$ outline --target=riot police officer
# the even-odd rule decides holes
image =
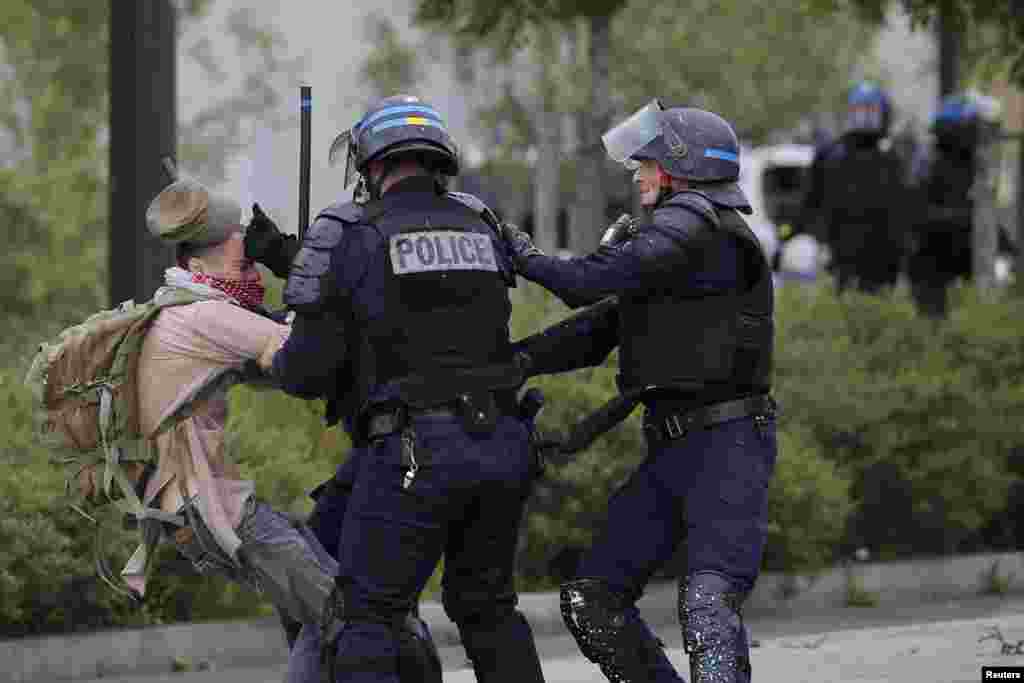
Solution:
[[[739,214],[752,212],[737,183],[740,150],[731,125],[714,113],[693,108],[664,108],[656,99],[602,137],[609,156],[633,169],[647,217],[622,230],[609,230],[595,254],[564,260],[542,254],[525,234],[510,226],[503,228],[519,274],[547,288],[571,306],[595,304],[578,315],[516,345],[530,356],[531,374],[561,372],[599,363],[618,345],[620,398],[627,407],[599,411],[623,419],[641,402],[645,407],[644,426],[649,456],[609,502],[607,525],[578,566],[577,577],[561,586],[561,613],[584,655],[599,666],[609,681],[637,683],[681,680],[634,606],[648,581],[686,538],[686,568],[679,585],[679,617],[694,683],[750,681],[750,664],[741,608],[758,575],[766,531],[767,491],[776,455],[774,403],[769,394],[773,343],[773,294],[770,268],[754,235]]]
[[[442,597],[480,681],[543,681],[530,627],[516,607],[514,555],[525,504],[536,474],[527,425],[518,417],[515,395],[524,378],[508,337],[510,305],[507,289],[515,280],[492,214],[477,198],[446,191],[446,179],[459,171],[457,151],[438,112],[416,97],[403,95],[382,99],[349,132],[346,186],[359,174],[364,203],[341,203],[320,212],[291,267],[284,300],[296,313],[292,334],[273,358],[273,373],[287,392],[302,396],[325,395],[341,364],[349,361],[355,380],[339,410],[353,439],[357,463],[338,540],[339,576],[345,622],[332,657],[338,681],[397,683],[396,657],[399,628],[443,554],[445,559]]]
[[[934,136],[934,144],[931,154],[922,159],[914,175],[922,205],[921,219],[915,225],[915,247],[909,262],[908,273],[916,303],[924,313],[937,317],[944,317],[947,310],[946,293],[948,286],[958,278],[969,279],[972,273],[973,259],[973,200],[970,195],[976,176],[976,154],[982,122],[977,103],[969,97],[957,94],[945,97],[932,119],[930,128]]]
[[[317,504],[305,524],[332,558],[337,559],[340,531],[358,467],[358,459],[351,453],[333,477],[316,488],[310,495]],[[398,635],[399,645],[399,668],[402,673],[402,683],[441,683],[442,667],[437,649],[427,625],[419,615],[418,608],[414,605]],[[278,277],[287,278],[291,264],[300,248],[299,240],[294,236],[282,233],[273,220],[262,211],[258,204],[253,204],[253,215],[245,234],[245,255],[267,267]],[[321,633],[327,624],[303,624],[279,609],[279,614],[290,652],[288,683],[318,683],[322,680],[319,654],[322,646]],[[351,389],[352,363],[345,363],[323,396],[327,401],[326,419],[329,425],[336,424],[343,391]]]
[[[906,195],[907,179],[905,165],[886,140],[892,116],[892,108],[888,95],[876,83],[864,82],[853,88],[849,95],[845,131],[840,137],[817,151],[809,173],[809,186],[804,200],[802,228],[822,240],[831,251],[831,265],[840,291],[852,285],[870,294],[896,284],[905,258],[908,236],[903,208],[908,204]]]

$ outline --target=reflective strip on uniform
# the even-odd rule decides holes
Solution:
[[[458,270],[479,270],[498,272],[493,243],[489,235],[454,231],[424,231],[422,232],[397,234],[390,237],[390,254],[393,273],[399,275],[413,273]]]

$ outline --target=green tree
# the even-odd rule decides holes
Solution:
[[[8,245],[0,256],[0,279],[6,285],[0,295],[6,313],[67,321],[104,303],[106,290],[107,165],[106,136],[109,114],[109,3],[86,0],[12,0],[0,4],[0,65],[6,77],[0,80],[0,144],[5,162],[0,167],[0,211],[8,220]],[[301,62],[280,57],[285,47],[280,32],[261,26],[249,12],[234,11],[224,26],[242,63],[243,74],[235,89],[209,100],[196,115],[179,127],[182,164],[211,183],[223,178],[226,158],[245,144],[250,127],[257,120],[285,126],[292,120],[279,111],[282,82],[293,83]],[[201,37],[208,31],[209,1],[180,2],[182,39],[190,58],[202,64],[212,87],[219,81],[219,48]]]
[[[186,26],[184,53],[201,66],[208,92],[217,93],[191,118],[180,123],[179,138],[179,158],[183,167],[210,183],[225,179],[227,162],[250,143],[256,125],[276,130],[297,125],[298,112],[286,106],[282,93],[292,93],[297,89],[305,63],[303,58],[289,55],[285,38],[277,28],[262,24],[254,10],[240,7],[231,11],[220,28],[201,20],[194,20]],[[238,58],[241,71],[232,81],[234,88],[225,88],[229,80],[220,63],[232,53]],[[230,49],[213,43],[211,35],[228,37]]]
[[[513,0],[509,2],[495,3],[479,0],[417,0],[415,20],[428,26],[445,27],[454,33],[481,37],[504,36],[503,45],[511,45],[527,37],[531,29],[548,26],[575,29],[577,76],[576,105],[573,110],[579,135],[576,157],[575,195],[570,213],[569,238],[571,249],[586,253],[596,247],[606,220],[606,160],[598,138],[611,123],[611,106],[606,94],[610,92],[612,48],[611,31],[612,18],[625,6],[627,0]],[[553,125],[548,116],[545,125]],[[546,56],[542,47],[540,57]]]
[[[806,11],[799,3],[751,2],[718,2],[711,0],[689,0],[685,13],[674,5],[656,0],[634,0],[624,11],[615,25],[614,92],[625,105],[623,112],[633,111],[657,93],[668,104],[685,104],[704,107],[723,114],[747,142],[762,143],[773,129],[788,129],[812,112],[829,109],[847,86],[850,73],[866,47],[873,30],[849,12],[838,12],[825,20]]]
[[[715,3],[708,0],[692,0],[684,8],[656,0],[632,0],[626,3],[596,3],[589,11],[606,10],[611,18],[607,86],[595,87],[590,77],[596,57],[590,58],[590,30],[577,31],[581,19],[570,11],[573,3],[509,2],[498,8],[487,2],[424,0],[418,3],[416,21],[451,35],[463,51],[475,42],[496,66],[526,77],[513,79],[501,98],[481,112],[483,123],[501,124],[507,143],[496,148],[496,153],[527,163],[526,150],[535,147],[534,180],[535,237],[549,245],[553,242],[559,184],[569,188],[568,202],[579,210],[582,193],[603,207],[611,196],[627,196],[628,177],[606,160],[599,136],[613,120],[604,120],[599,131],[578,124],[577,157],[563,164],[561,124],[566,116],[588,115],[601,108],[600,117],[622,118],[656,95],[668,103],[704,106],[725,114],[748,142],[761,142],[771,130],[791,128],[810,112],[831,107],[872,34],[872,26],[846,10],[823,16],[800,3],[740,2]],[[596,195],[588,163],[613,170],[613,177],[602,177],[601,196]],[[601,219],[587,218],[587,238],[596,239],[605,218],[601,207]],[[576,251],[586,251],[570,234],[570,246]],[[583,225],[570,219],[570,233],[579,232]]]
[[[374,14],[366,18],[367,31],[373,38],[375,49],[367,58],[360,70],[360,80],[371,87],[377,97],[386,97],[397,93],[410,91],[421,79],[423,74],[418,62],[416,47],[404,42],[390,19],[380,14]]]
[[[1024,7],[1016,0],[900,0],[918,28],[932,25],[944,14],[959,34],[981,39],[981,49],[969,49],[970,66],[984,66],[990,69],[1005,68],[1012,81],[1019,86],[1024,85]],[[810,8],[818,12],[833,12],[842,10],[851,4],[866,17],[880,23],[891,3],[885,0],[807,0]]]

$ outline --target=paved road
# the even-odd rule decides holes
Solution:
[[[792,619],[780,614],[748,616],[748,625],[759,646],[752,650],[753,679],[759,683],[807,683],[824,681],[836,683],[901,681],[952,683],[981,681],[981,666],[1000,665],[1024,666],[1024,656],[1001,655],[999,641],[980,640],[996,625],[1008,641],[1024,640],[1024,597],[1011,599],[985,598],[917,606],[891,606],[859,609],[843,608]],[[603,682],[595,666],[578,656],[575,645],[569,637],[547,637],[538,642],[546,678],[551,683]],[[95,679],[92,683],[155,683],[160,680],[181,683],[281,683],[284,668],[282,664],[255,669],[229,668],[204,672]],[[446,683],[473,683],[474,678],[459,647],[443,648]],[[677,629],[661,629],[671,658],[684,673],[688,669]]]

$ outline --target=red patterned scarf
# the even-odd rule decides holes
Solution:
[[[191,281],[206,285],[224,292],[239,302],[242,306],[252,309],[262,305],[265,294],[265,288],[260,280],[247,281],[227,280],[210,276],[203,273],[193,272]]]

